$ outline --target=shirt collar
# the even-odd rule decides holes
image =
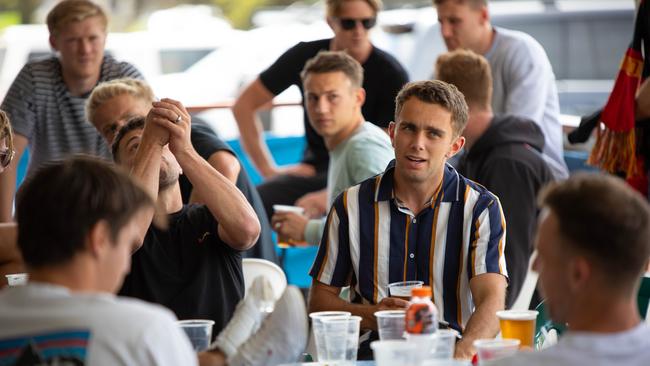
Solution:
[[[440,201],[443,202],[451,202],[461,200],[460,183],[460,176],[458,173],[450,164],[446,163],[443,175],[443,182],[441,190]],[[375,202],[391,200],[395,198],[394,193],[394,176],[395,160],[393,159],[387,166],[383,174],[375,178],[379,181],[375,183]],[[430,202],[433,207],[435,203],[437,195],[433,195]]]

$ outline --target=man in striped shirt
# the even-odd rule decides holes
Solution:
[[[330,211],[318,254],[310,273],[314,280],[310,297],[310,311],[345,310],[362,317],[362,328],[376,330],[374,311],[407,307],[409,302],[387,296],[388,283],[410,280],[420,280],[433,287],[433,298],[442,318],[463,334],[463,339],[457,343],[456,357],[469,359],[475,352],[472,345],[474,339],[495,336],[500,328],[494,312],[504,308],[507,273],[504,254],[505,242],[505,221],[498,198],[481,186],[459,175],[446,161],[463,147],[465,141],[461,134],[468,120],[467,106],[461,93],[452,85],[439,81],[423,81],[407,84],[396,98],[396,122],[390,123],[389,130],[396,158],[383,173],[347,190],[336,199]],[[340,289],[350,285],[350,302],[339,298]]]
[[[86,99],[94,87],[100,82],[122,77],[143,77],[131,64],[117,61],[104,53],[107,23],[107,16],[100,7],[88,0],[66,0],[57,4],[48,14],[47,23],[50,34],[50,45],[58,55],[26,63],[12,84],[1,106],[11,119],[15,134],[15,157],[6,174],[0,175],[0,222],[11,221],[12,207],[16,181],[16,167],[27,145],[31,152],[28,175],[45,162],[52,160],[60,160],[73,153],[84,153],[110,158],[110,150],[93,126],[86,121],[84,109]]]

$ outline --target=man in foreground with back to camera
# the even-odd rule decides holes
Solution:
[[[333,203],[318,254],[310,273],[313,281],[309,304],[309,311],[343,310],[362,317],[361,329],[377,330],[374,312],[387,309],[404,309],[409,305],[407,301],[388,296],[387,287],[390,283],[408,280],[420,280],[434,289],[433,298],[442,318],[463,334],[463,339],[457,343],[456,358],[471,358],[475,352],[472,343],[475,339],[497,336],[499,325],[495,312],[504,308],[507,272],[504,254],[505,238],[505,224],[499,199],[481,186],[461,176],[446,161],[463,147],[464,139],[461,135],[467,121],[467,106],[461,93],[452,85],[439,81],[424,81],[406,84],[396,98],[396,122],[390,123],[389,132],[395,151],[395,160],[388,165],[385,172],[344,191]],[[350,302],[339,298],[341,288],[350,285]],[[365,342],[360,351],[360,358],[367,358]]]
[[[640,280],[644,274],[650,253],[650,208],[645,198],[628,186],[620,179],[612,176],[582,173],[571,177],[565,182],[551,185],[542,193],[539,201],[542,212],[540,217],[536,243],[538,255],[532,266],[539,274],[539,285],[545,300],[547,312],[555,323],[568,325],[568,331],[560,336],[558,344],[542,351],[521,353],[511,358],[494,361],[496,365],[554,365],[563,366],[584,365],[595,366],[615,365],[636,366],[647,365],[650,358],[650,329],[640,317],[637,302]]]
[[[326,186],[327,182],[328,152],[323,139],[310,124],[305,105],[303,122],[306,138],[306,146],[301,163],[287,167],[277,167],[264,141],[262,127],[256,117],[256,112],[272,101],[274,97],[293,85],[297,86],[304,96],[304,90],[300,74],[307,60],[324,50],[346,52],[362,65],[364,70],[363,87],[366,93],[365,102],[362,107],[362,113],[366,120],[386,129],[394,114],[394,99],[398,91],[409,80],[406,71],[393,56],[374,46],[369,39],[370,30],[376,23],[377,16],[382,6],[381,0],[326,0],[326,20],[334,34],[333,38],[298,43],[282,55],[241,93],[232,109],[240,131],[242,145],[265,181],[258,186],[269,220],[273,213],[272,204],[298,205],[304,208],[308,216],[315,217],[326,215],[328,207]]]
[[[28,62],[21,70],[12,84],[0,108],[6,112],[11,120],[15,135],[15,158],[6,173],[0,176],[0,222],[12,221],[12,211],[17,175],[17,166],[25,149],[29,144],[30,158],[27,177],[44,162],[65,158],[68,154],[83,153],[110,158],[110,149],[93,127],[87,123],[84,111],[85,100],[94,87],[100,82],[123,77],[142,78],[141,74],[131,65],[125,62],[119,62],[104,53],[107,29],[107,16],[99,6],[87,0],[67,0],[59,2],[48,14],[47,24],[50,35],[49,43],[57,55]]]
[[[277,258],[271,230],[261,199],[255,187],[232,150],[206,123],[196,123],[193,119],[190,137],[192,145],[203,159],[230,181],[235,184],[255,211],[261,227],[259,238],[253,247],[242,254],[246,257],[261,258],[276,262]],[[146,116],[155,100],[154,92],[145,81],[131,78],[121,78],[99,84],[93,91],[89,97],[86,106],[86,114],[88,119],[110,145],[119,129],[123,127],[127,121],[135,117],[142,117]],[[183,174],[179,178],[182,199],[184,204],[205,202],[193,190],[187,175]]]
[[[382,129],[364,119],[360,109],[365,99],[365,92],[362,87],[363,77],[363,69],[358,62],[344,52],[321,51],[318,55],[307,62],[301,74],[305,92],[305,101],[310,123],[318,134],[324,139],[329,155],[329,161],[327,185],[327,193],[329,205],[345,189],[383,171],[386,165],[395,157],[389,137]],[[305,243],[309,245],[318,245],[322,236],[325,224],[325,217],[311,219],[299,213],[274,213],[273,220],[274,228],[283,242]]]
[[[485,58],[469,50],[458,50],[441,55],[437,60],[435,77],[439,80],[454,84],[465,97],[469,110],[469,119],[463,134],[466,140],[466,151],[457,165],[458,172],[484,186],[500,198],[508,226],[505,252],[509,281],[505,307],[510,308],[517,298],[527,274],[529,261],[534,249],[534,235],[538,210],[536,202],[537,195],[542,187],[553,180],[553,175],[541,154],[544,144],[544,137],[542,131],[533,121],[515,115],[494,115],[491,108],[491,99],[492,81],[490,67]],[[535,305],[539,302],[539,299],[534,299]]]
[[[168,218],[167,228],[152,224],[153,215],[139,223],[145,243],[133,254],[131,271],[125,280],[119,295],[130,296],[161,304],[173,310],[179,319],[210,319],[215,321],[215,334],[222,330],[231,317],[236,305],[245,293],[240,252],[249,249],[258,238],[260,227],[255,213],[242,194],[231,182],[200,157],[190,143],[190,116],[180,102],[169,99],[154,103],[147,116],[147,123],[141,118],[133,120],[119,131],[113,143],[113,157],[117,163],[130,170],[132,175],[156,201]],[[178,180],[181,170],[185,172],[195,191],[206,203],[201,205],[183,205]]]
[[[18,194],[17,201],[18,241],[25,262],[29,269],[28,285],[5,289],[0,294],[0,364],[19,365],[61,364],[162,365],[195,365],[197,361],[187,338],[177,326],[173,314],[162,307],[137,300],[114,297],[129,269],[131,253],[139,247],[144,237],[138,223],[154,213],[154,203],[150,196],[124,173],[110,164],[96,159],[76,157],[66,161],[45,164],[26,180]]]
[[[492,110],[498,115],[514,115],[532,120],[540,126],[546,142],[543,151],[546,161],[553,173],[555,179],[565,179],[568,175],[568,169],[563,157],[563,143],[562,126],[560,120],[559,100],[552,67],[544,49],[535,39],[525,33],[492,26],[488,6],[488,0],[432,0],[437,12],[442,36],[449,51],[460,49],[469,49],[487,59],[491,67],[493,83]]]

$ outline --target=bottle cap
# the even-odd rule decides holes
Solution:
[[[412,296],[423,297],[431,297],[432,295],[432,290],[430,286],[423,286],[421,287],[412,289]]]

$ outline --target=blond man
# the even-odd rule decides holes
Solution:
[[[31,61],[24,66],[12,84],[1,106],[11,119],[14,132],[15,157],[6,174],[0,175],[0,222],[10,221],[16,181],[16,166],[27,146],[30,150],[30,161],[26,175],[31,175],[36,168],[48,161],[62,159],[71,154],[82,153],[110,157],[108,146],[91,125],[86,122],[84,110],[85,99],[95,86],[100,82],[121,77],[143,77],[131,64],[117,61],[104,53],[108,21],[105,12],[97,5],[87,0],[66,0],[57,4],[48,14],[47,23],[50,35],[49,42],[56,55],[48,58]]]

